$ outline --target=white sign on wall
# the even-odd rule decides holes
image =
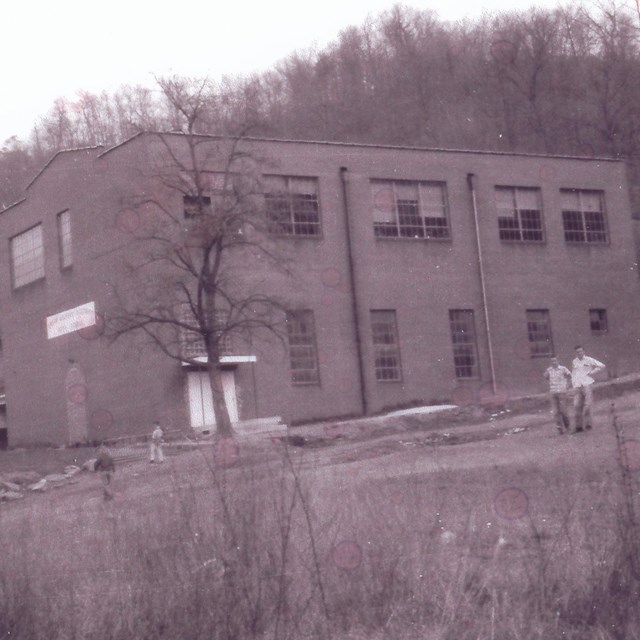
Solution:
[[[47,334],[48,339],[50,339],[88,327],[96,325],[95,302],[90,302],[69,310],[50,316],[46,318]]]

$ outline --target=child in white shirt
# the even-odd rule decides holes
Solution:
[[[151,437],[150,454],[150,463],[154,463],[156,460],[160,463],[164,462],[164,457],[162,448],[163,442],[163,432],[158,421],[154,421],[154,429]]]

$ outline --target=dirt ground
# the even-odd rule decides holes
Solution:
[[[516,415],[505,413],[485,423],[447,425],[445,420],[436,430],[432,425],[424,431],[417,426],[368,430],[366,421],[358,421],[358,429],[307,428],[304,432],[307,441],[304,446],[288,446],[293,465],[312,483],[315,478],[341,486],[391,482],[441,475],[445,483],[452,474],[472,482],[475,475],[491,469],[503,472],[545,474],[553,471],[571,475],[573,469],[588,467],[597,472],[615,472],[617,454],[615,433],[611,425],[611,402],[603,401],[596,406],[594,428],[591,432],[573,435],[558,435],[546,410]],[[170,492],[180,486],[196,486],[209,482],[214,456],[212,445],[206,443],[190,449],[183,446],[167,446],[165,464],[148,464],[145,447],[126,450],[124,460],[118,462],[114,483],[115,505],[125,502],[129,505],[152,494]],[[0,516],[53,509],[61,513],[78,509],[103,508],[99,475],[85,471],[73,478],[68,484],[39,493],[27,493],[25,499],[0,505]],[[53,450],[48,456],[41,452],[5,452],[0,459],[0,473],[11,469],[31,467],[40,472],[61,472],[65,464],[82,462],[91,456],[92,449]],[[280,457],[284,444],[262,440],[241,442],[238,458],[230,468],[244,464],[259,466]],[[616,411],[626,437],[633,444],[640,439],[640,392],[633,392],[616,399]],[[640,469],[640,460],[632,459],[631,463]],[[634,456],[640,447],[629,449]]]

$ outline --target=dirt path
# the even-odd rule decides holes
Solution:
[[[351,437],[324,438],[309,446],[289,448],[292,462],[307,478],[321,477],[341,485],[404,479],[440,473],[460,472],[464,475],[487,470],[521,469],[542,473],[554,469],[570,471],[573,466],[589,465],[595,470],[616,466],[616,439],[610,424],[609,404],[603,402],[597,408],[595,415],[596,426],[590,433],[558,436],[547,412],[507,416],[492,422],[448,428],[444,425],[437,432],[413,430],[381,435],[361,429]],[[210,485],[211,446],[175,453],[169,446],[167,459],[163,465],[149,465],[142,449],[139,460],[130,460],[118,465],[114,483],[116,497],[113,504],[137,502],[143,508],[145,497],[159,493],[169,493],[185,486],[197,487]],[[79,509],[99,512],[104,509],[99,476],[85,472],[76,477],[72,484],[40,494],[30,494],[22,501],[0,505],[0,518],[5,521],[22,515],[71,514]],[[637,407],[640,394],[627,394],[615,402],[628,439],[640,439],[640,412]],[[277,458],[279,445],[263,442],[248,444],[240,453],[249,457],[252,464],[266,463]]]

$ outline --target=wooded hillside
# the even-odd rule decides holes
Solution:
[[[630,158],[640,155],[640,7],[612,2],[598,6],[562,8],[496,15],[459,23],[443,23],[433,13],[397,6],[358,27],[347,27],[332,44],[322,49],[296,52],[267,72],[249,77],[225,77],[219,80],[173,77],[162,81],[173,84],[173,95],[207,97],[208,108],[202,111],[195,130],[204,133],[225,133],[249,124],[251,135],[293,138],[387,143],[434,147],[525,151],[555,154],[601,155]],[[80,92],[75,100],[58,100],[35,125],[29,140],[8,139],[0,151],[0,206],[16,201],[27,181],[54,152],[62,148],[113,144],[144,129],[176,130],[181,125],[177,105],[166,98],[166,93],[143,87],[124,86],[114,94]]]

